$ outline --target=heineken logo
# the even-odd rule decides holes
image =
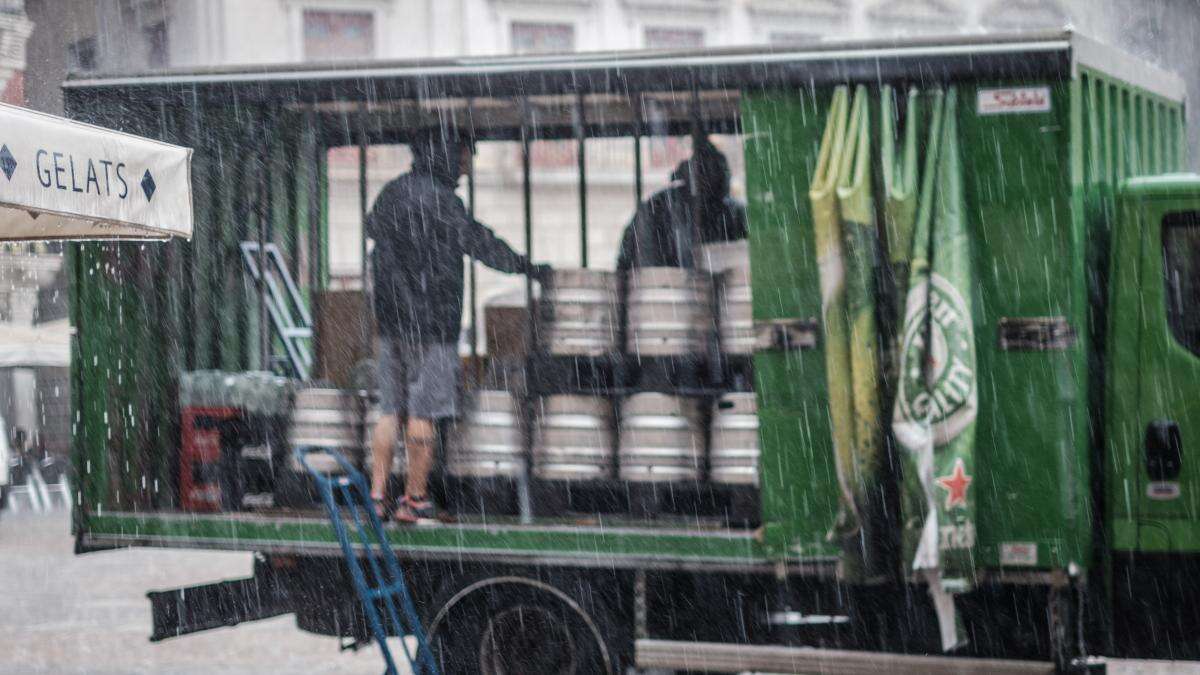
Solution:
[[[977,405],[977,389],[974,365],[974,339],[972,323],[964,298],[949,281],[937,274],[931,274],[930,280],[918,283],[909,293],[902,337],[902,362],[906,371],[899,377],[898,410],[901,422],[930,424],[932,428],[934,445],[944,445],[957,436],[975,419]]]

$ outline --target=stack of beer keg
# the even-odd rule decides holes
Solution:
[[[707,486],[756,487],[758,482],[758,428],[755,395],[741,384],[736,391],[721,390],[720,383],[704,385],[706,376],[646,378],[640,376],[648,367],[701,370],[719,344],[722,357],[749,360],[754,348],[748,252],[744,242],[707,247],[699,269],[645,268],[631,270],[625,279],[623,314],[617,275],[611,272],[592,270],[556,270],[543,289],[537,310],[537,358],[578,370],[624,351],[626,372],[612,384],[584,386],[581,379],[541,380],[524,397],[500,390],[477,391],[448,449],[446,472],[453,477],[477,479],[514,479],[526,473],[536,488],[578,495],[590,485],[636,496],[639,491]],[[555,503],[569,509],[574,502],[568,498]]]

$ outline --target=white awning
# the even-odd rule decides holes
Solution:
[[[190,169],[191,148],[184,148],[12,106],[0,105],[0,241],[74,239],[164,239],[174,236],[190,238],[193,227]]]

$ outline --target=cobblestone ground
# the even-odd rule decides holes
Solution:
[[[250,575],[250,555],[238,553],[136,549],[74,556],[66,511],[43,514],[4,512],[0,516],[0,675],[161,673],[183,674],[322,673],[379,675],[384,664],[376,648],[340,653],[335,639],[307,634],[297,629],[290,615],[229,629],[220,629],[159,643],[149,643],[150,614],[145,592]]]

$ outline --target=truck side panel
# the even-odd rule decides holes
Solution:
[[[962,87],[959,125],[963,152],[964,185],[976,272],[975,325],[979,370],[979,411],[977,421],[975,494],[978,506],[979,565],[1000,567],[1007,551],[1022,550],[1025,556],[1008,555],[1009,561],[1029,567],[1060,567],[1071,561],[1083,562],[1089,533],[1086,410],[1085,338],[1054,345],[1001,343],[1010,331],[1045,320],[1078,333],[1086,318],[1086,302],[1080,292],[1084,264],[1082,247],[1073,226],[1070,184],[1070,94],[1065,82],[1020,82],[1022,86],[1043,89],[1049,93],[1049,108],[988,115],[975,105],[980,91],[1014,86],[1009,82]]]
[[[1011,87],[1010,81],[960,87],[964,105],[960,110],[966,192],[978,286],[975,300],[981,388],[977,443],[978,537],[982,567],[999,567],[1006,562],[1033,568],[1061,567],[1071,562],[1087,565],[1091,527],[1088,352],[1089,348],[1086,245],[1091,236],[1076,215],[1072,149],[1080,146],[1072,113],[1079,109],[1070,82],[1030,82],[1019,84],[1049,89],[1050,109],[1009,114],[980,114],[974,104],[980,89]],[[775,94],[750,97],[744,105],[756,320],[820,315],[820,302],[807,193],[825,108],[811,105],[807,91],[786,96]],[[800,516],[787,530],[794,545],[826,547],[822,539],[837,513],[823,362],[818,348],[788,355],[760,354],[756,357],[761,409],[763,456],[766,480],[764,499],[766,520],[783,529],[790,511]],[[1000,346],[1002,325],[1020,325],[1046,319],[1069,329],[1075,338],[1058,345]],[[770,145],[754,129],[768,125],[775,133]],[[1032,550],[1036,558],[1006,556],[1005,550]],[[786,155],[773,148],[786,144],[792,150]],[[813,486],[793,495],[796,485]]]
[[[746,96],[743,102],[747,197],[753,281],[753,310],[755,321],[792,318],[817,320],[822,312],[808,193],[829,101],[829,92],[800,91],[789,93],[765,93]],[[767,544],[775,550],[792,547],[803,555],[836,555],[836,549],[824,539],[837,513],[837,482],[833,460],[823,352],[818,348],[786,352],[761,352],[755,355],[756,386],[759,400],[763,508]]]

